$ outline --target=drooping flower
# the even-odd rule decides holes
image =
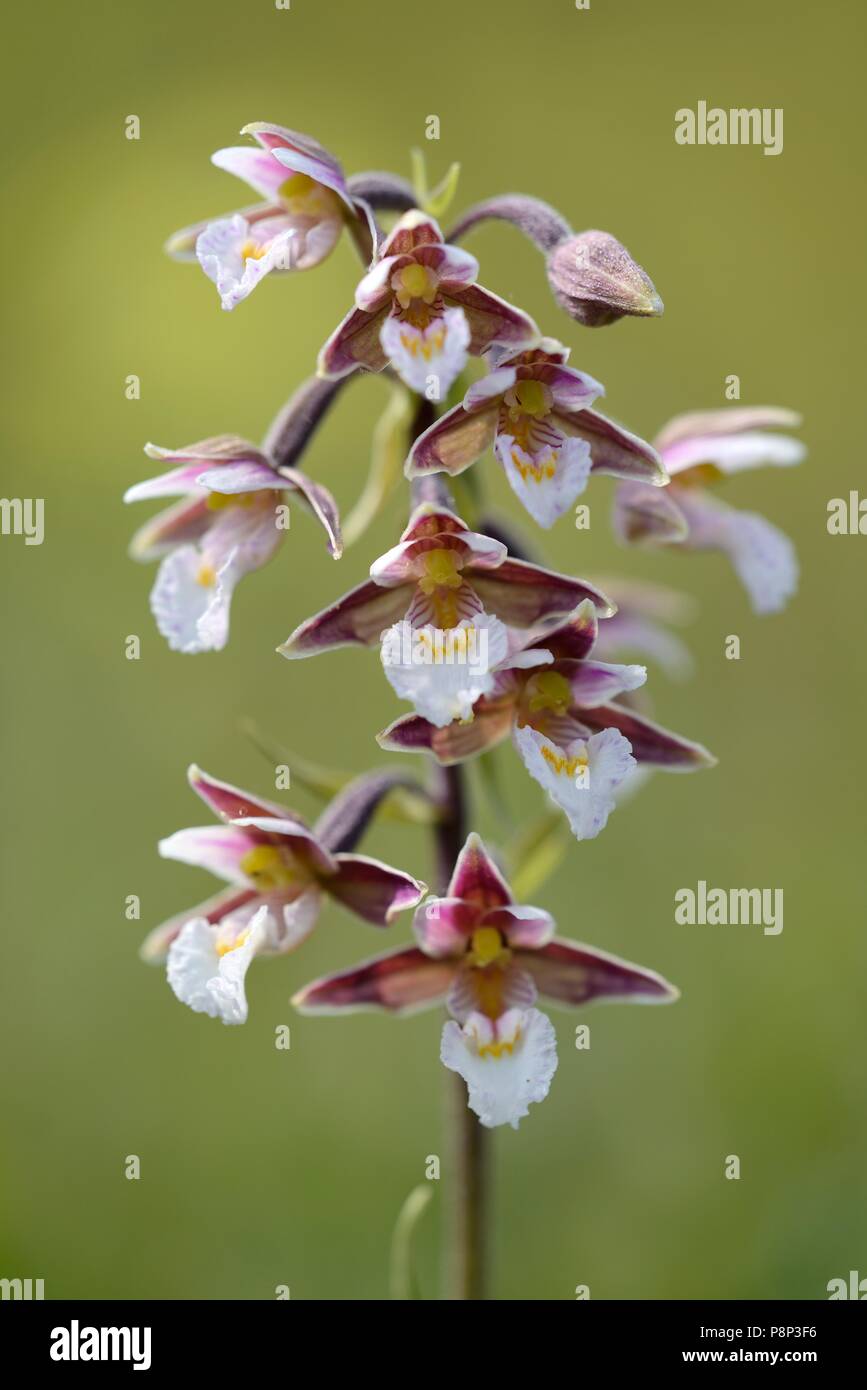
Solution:
[[[223,435],[173,451],[147,444],[146,455],[172,465],[167,473],[132,486],[125,494],[125,502],[177,496],[184,500],[157,515],[136,534],[130,550],[135,559],[146,560],[163,557],[151,595],[151,606],[158,628],[173,650],[189,653],[223,649],[228,638],[230,605],[234,588],[241,576],[263,566],[275,551],[287,529],[286,495],[291,493],[312,511],[325,529],[329,549],[336,559],[342,551],[337,507],[329,491],[293,467],[276,468],[257,447],[236,436]]]
[[[704,748],[665,729],[616,701],[617,695],[634,690],[644,683],[647,673],[643,666],[608,664],[591,658],[598,627],[593,604],[584,600],[565,621],[553,620],[527,633],[513,634],[508,658],[496,672],[492,690],[474,702],[472,717],[439,728],[419,714],[402,716],[377,737],[382,747],[394,751],[431,753],[442,765],[461,763],[512,736],[526,768],[565,812],[577,839],[594,838],[604,826],[614,804],[614,795],[638,761],[672,771],[686,771],[712,765],[715,761]]]
[[[720,550],[728,555],[758,614],[782,610],[797,588],[798,562],[791,540],[762,516],[734,509],[714,499],[705,486],[725,477],[767,464],[790,467],[804,459],[806,449],[800,440],[775,432],[781,428],[797,428],[801,418],[795,413],[778,407],[735,407],[678,416],[665,426],[655,442],[672,482],[663,494],[651,494],[641,485],[627,484],[618,489],[614,517],[615,530],[625,542],[677,546],[692,550]]]
[[[428,399],[443,399],[466,362],[467,352],[478,356],[494,343],[519,347],[537,340],[539,331],[528,316],[475,283],[479,268],[475,257],[444,242],[439,226],[421,211],[406,212],[384,242],[378,258],[356,288],[355,305],[324,345],[319,360],[320,375],[338,378],[360,367],[370,371],[381,371],[389,362],[411,389],[428,395]]]
[[[371,565],[371,578],[301,625],[278,650],[290,659],[349,644],[381,645],[381,658],[388,677],[398,694],[411,700],[435,726],[470,717],[475,702],[494,688],[493,670],[514,660],[505,626],[528,627],[555,614],[564,615],[585,598],[604,614],[612,610],[606,597],[586,583],[509,557],[504,543],[471,531],[457,515],[429,502],[416,508],[398,545]]]
[[[589,408],[605,389],[592,378],[566,365],[570,350],[552,339],[544,339],[538,346],[510,354],[494,348],[488,356],[493,370],[468,390],[462,403],[444,414],[414,442],[405,469],[410,478],[439,470],[455,476],[471,465],[491,446],[517,498],[540,525],[550,528],[584,490],[592,471],[663,486],[668,479],[653,448]]]
[[[212,163],[246,181],[266,202],[188,227],[171,236],[166,249],[175,259],[197,260],[218,289],[223,309],[230,310],[247,297],[263,276],[274,270],[307,270],[317,265],[332,251],[347,220],[371,225],[368,205],[350,194],[339,162],[311,137],[269,123],[255,122],[244,127],[240,134],[253,136],[258,145],[221,149],[212,156]]]
[[[150,934],[142,947],[143,958],[152,962],[166,961],[168,981],[176,996],[193,1009],[234,1024],[246,1020],[245,974],[255,955],[283,955],[295,949],[315,928],[324,896],[329,896],[362,919],[380,927],[389,926],[397,914],[418,904],[426,886],[412,877],[366,856],[332,850],[328,838],[310,829],[296,813],[208,776],[196,767],[189,768],[190,785],[218,817],[222,824],[182,830],[159,843],[160,855],[205,869],[230,885],[211,899],[169,920]]]
[[[603,580],[603,587],[617,605],[617,612],[600,625],[594,649],[596,655],[606,660],[622,660],[636,655],[657,663],[672,679],[683,679],[692,673],[693,663],[690,651],[678,634],[670,629],[688,623],[695,615],[696,605],[692,597],[662,585],[618,577]]]
[[[516,904],[507,884],[478,836],[471,833],[458,859],[445,897],[432,897],[416,909],[414,925],[418,945],[393,951],[306,986],[292,1001],[304,1013],[330,1013],[373,1008],[402,1014],[444,1003],[453,1017],[444,1025],[440,1056],[445,1066],[463,1076],[468,1088],[468,1104],[485,1126],[518,1125],[531,1104],[545,1099],[557,1066],[556,1037],[550,1020],[534,1006],[539,995],[556,1005],[577,1006],[599,999],[639,1003],[666,1003],[678,998],[677,990],[656,973],[590,947],[554,937],[555,924],[549,914],[539,908]]]

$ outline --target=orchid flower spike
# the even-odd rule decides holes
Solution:
[[[407,385],[432,400],[442,400],[465,365],[468,352],[478,356],[496,343],[518,348],[534,342],[539,336],[537,327],[527,315],[477,284],[478,262],[467,252],[446,244],[435,221],[416,209],[403,215],[383,244],[378,258],[356,288],[355,305],[323,346],[319,360],[319,375],[339,378],[359,368],[377,372],[390,363]]]
[[[123,500],[130,502],[178,495],[183,500],[161,512],[135,534],[130,553],[138,560],[162,559],[149,602],[159,630],[173,650],[189,653],[223,649],[228,639],[230,605],[235,585],[242,576],[265,565],[280,544],[290,523],[286,495],[297,497],[322,523],[330,552],[337,559],[342,551],[337,507],[329,491],[293,467],[276,468],[265,454],[240,436],[222,435],[173,451],[146,444],[145,454],[171,465],[168,472],[130,487]]]
[[[475,701],[494,692],[495,672],[512,663],[507,625],[526,628],[552,615],[565,615],[584,599],[605,614],[613,609],[604,595],[583,582],[510,557],[504,543],[471,531],[456,514],[428,502],[415,509],[398,545],[374,562],[370,579],[298,627],[278,651],[292,659],[349,644],[379,645],[386,675],[398,695],[412,701],[417,711],[437,727],[449,726],[452,720],[472,719]]]
[[[208,277],[216,285],[223,309],[230,310],[248,296],[264,276],[273,271],[307,270],[316,266],[333,250],[344,224],[361,222],[369,235],[376,237],[369,206],[361,199],[351,196],[340,163],[311,137],[269,123],[257,122],[246,125],[240,134],[253,136],[258,145],[219,149],[212,157],[212,163],[247,182],[266,201],[183,229],[172,236],[165,249],[177,260],[197,260]]]
[[[718,550],[727,554],[757,613],[764,614],[782,610],[797,589],[798,563],[793,544],[786,535],[760,515],[736,510],[714,499],[706,487],[720,479],[768,464],[784,468],[800,463],[807,452],[801,440],[776,432],[782,428],[797,428],[801,416],[778,407],[734,407],[730,409],[690,413],[671,420],[659,434],[655,442],[672,483],[663,494],[651,494],[645,488],[631,484],[621,486],[615,500],[614,529],[625,542],[655,545],[676,545],[689,550]]]
[[[141,950],[145,961],[166,962],[168,983],[179,1000],[195,1010],[230,1023],[243,1023],[247,1016],[245,975],[255,955],[285,955],[303,942],[315,926],[326,895],[365,921],[381,927],[389,926],[397,914],[419,904],[426,886],[409,875],[366,856],[331,850],[328,838],[309,828],[294,812],[215,779],[194,766],[189,769],[190,784],[222,824],[183,830],[160,842],[160,856],[209,870],[229,886],[215,896],[169,920],[149,934]],[[340,831],[346,836],[345,812]]]
[[[548,528],[573,505],[593,471],[664,487],[668,478],[653,448],[589,408],[605,390],[596,380],[567,365],[570,350],[555,340],[545,338],[535,347],[510,354],[494,347],[488,356],[492,371],[468,389],[463,402],[444,414],[415,441],[405,467],[409,478],[440,471],[456,476],[478,459],[490,445],[519,501],[541,526]]]
[[[565,621],[555,619],[527,633],[510,633],[508,656],[494,669],[492,686],[474,702],[470,716],[440,727],[421,714],[402,716],[377,737],[381,746],[391,751],[431,753],[444,766],[463,762],[511,737],[528,771],[565,813],[576,839],[594,838],[603,829],[615,804],[615,794],[639,762],[672,771],[688,771],[713,765],[715,759],[703,748],[659,726],[615,700],[646,682],[644,666],[611,664],[591,658],[598,628],[594,604],[584,600]]]
[[[354,968],[319,980],[301,990],[292,1001],[303,1013],[340,1013],[364,1008],[406,1013],[444,1003],[452,1017],[443,1028],[440,1056],[444,1066],[462,1076],[468,1086],[468,1105],[487,1128],[507,1124],[516,1129],[532,1104],[544,1100],[557,1067],[556,1034],[548,1017],[534,1006],[539,995],[556,1005],[579,1006],[599,999],[635,1003],[669,1003],[678,997],[678,991],[658,974],[590,947],[554,937],[555,921],[541,908],[516,904],[506,883],[478,835],[471,833],[460,853],[445,897],[431,897],[416,910],[413,924],[418,945],[386,953]]]

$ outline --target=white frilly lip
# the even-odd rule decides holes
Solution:
[[[462,1076],[468,1086],[468,1104],[486,1128],[509,1124],[515,1129],[528,1113],[529,1104],[544,1101],[557,1066],[556,1035],[550,1020],[536,1008],[509,1010],[495,1021],[479,1013],[471,1014],[463,1027],[452,1019],[444,1025],[441,1044],[441,1060],[446,1067]]]
[[[245,991],[245,977],[252,959],[267,942],[269,911],[265,905],[258,909],[247,925],[241,920],[228,920],[216,927],[201,917],[187,922],[169,948],[167,967],[168,982],[176,997],[195,1011],[221,1020],[226,1024],[241,1024],[246,1021],[248,1009]]]

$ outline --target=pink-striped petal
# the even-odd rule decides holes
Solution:
[[[558,417],[558,422],[566,433],[585,439],[590,445],[593,472],[646,483],[660,487],[665,486],[668,476],[657,453],[648,443],[590,407],[572,415]]]
[[[364,1009],[383,1009],[397,1013],[408,1013],[440,1003],[447,996],[457,967],[454,962],[433,960],[416,947],[410,947],[379,956],[351,969],[320,979],[305,987],[291,1001],[303,1013],[331,1013]]]
[[[268,150],[250,146],[222,148],[211,155],[211,161],[215,166],[240,178],[266,199],[274,199],[287,178],[286,168]]]
[[[616,611],[610,601],[599,591],[585,581],[562,575],[529,563],[509,558],[495,570],[485,573],[473,574],[472,583],[486,611],[515,627],[531,627],[546,617],[558,614],[566,615],[585,599],[592,601],[601,617]]]
[[[479,906],[456,897],[431,897],[417,908],[413,920],[413,930],[419,945],[426,955],[436,959],[463,956],[473,931],[478,924],[481,915]]]
[[[447,297],[462,308],[469,324],[470,332],[469,350],[474,355],[480,355],[494,344],[508,344],[517,348],[532,345],[539,337],[539,331],[534,321],[522,311],[477,284],[472,285],[450,292]]]
[[[586,659],[579,661],[559,661],[555,669],[566,677],[569,682],[574,703],[583,713],[584,709],[607,703],[622,693],[637,689],[647,681],[647,669],[640,665],[621,665]]]
[[[383,632],[404,617],[412,596],[412,587],[408,585],[386,589],[371,581],[365,581],[328,607],[301,624],[277,650],[288,659],[305,657],[348,644],[373,645],[379,641]]]
[[[495,928],[504,936],[509,947],[515,950],[539,950],[554,937],[555,923],[550,914],[534,906],[513,904],[491,910],[484,917],[480,925]]]
[[[474,831],[468,837],[458,856],[448,889],[448,896],[465,900],[475,905],[484,913],[494,908],[509,905],[513,902],[511,893],[502,874],[490,855],[480,837]]]
[[[426,886],[411,876],[367,856],[342,853],[335,855],[338,871],[323,884],[328,893],[354,914],[378,926],[389,926],[400,913],[416,906],[426,891]]]
[[[243,127],[241,134],[251,134],[265,150],[269,150],[274,158],[288,170],[304,174],[338,194],[347,205],[352,208],[352,201],[347,192],[345,176],[338,160],[318,142],[309,136],[272,123],[254,122]]]
[[[380,342],[380,332],[388,311],[387,306],[372,314],[353,308],[333,332],[320,351],[318,362],[318,371],[320,376],[333,379],[340,378],[359,368],[373,372],[382,371],[388,362]]]
[[[586,1004],[596,999],[640,1003],[671,1003],[680,996],[677,989],[655,972],[605,952],[567,940],[555,939],[539,950],[520,954],[521,964],[533,977],[540,995],[556,1003],[573,1006]]]
[[[228,883],[240,886],[248,885],[249,881],[241,866],[241,860],[256,846],[256,839],[240,828],[232,825],[214,825],[181,830],[159,842],[158,850],[161,857],[205,869]]]
[[[403,214],[384,241],[381,250],[381,257],[411,255],[421,247],[443,243],[443,235],[435,220],[417,209],[413,209]]]
[[[612,521],[615,533],[623,542],[631,543],[672,544],[681,542],[686,539],[689,529],[683,510],[678,504],[676,489],[660,489],[630,482],[621,484],[616,491]]]

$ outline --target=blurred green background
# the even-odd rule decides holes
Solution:
[[[675,1008],[589,1010],[591,1051],[571,1045],[578,1016],[557,1012],[561,1062],[549,1097],[519,1129],[495,1134],[495,1297],[568,1300],[583,1282],[595,1298],[824,1297],[828,1279],[867,1267],[863,776],[863,539],[826,535],[826,503],[861,483],[861,454],[863,191],[860,187],[863,6],[738,0],[713,10],[685,0],[594,2],[586,13],[564,0],[350,6],[330,0],[247,3],[47,4],[9,14],[12,60],[5,88],[4,494],[46,498],[46,543],[0,538],[4,596],[2,1094],[0,1275],[45,1278],[47,1297],[271,1298],[281,1283],[297,1298],[384,1298],[393,1219],[431,1154],[443,1154],[439,1018],[293,1018],[287,999],[301,983],[381,949],[384,938],[331,907],[302,953],[251,970],[248,1026],[228,1029],[185,1010],[135,954],[145,929],[210,892],[208,875],[157,859],[157,838],[206,818],[184,780],[189,761],[268,795],[273,771],[238,728],[245,715],[292,748],[351,771],[391,765],[372,737],[400,710],[372,654],[344,652],[289,666],[272,651],[300,620],[358,581],[404,523],[403,494],[337,567],[303,513],[274,563],[239,586],[228,650],[193,659],[168,652],[146,606],[153,572],[126,559],[128,536],[150,511],[121,505],[122,489],[151,472],[142,443],[176,445],[226,430],[259,438],[348,304],[359,271],[348,239],[318,272],[271,281],[231,315],[198,269],[168,262],[160,246],[174,228],[252,200],[207,158],[250,120],[273,120],[316,134],[352,170],[408,167],[429,113],[441,117],[441,142],[424,145],[433,178],[462,161],[458,204],[518,189],[554,202],[575,226],[611,230],[649,270],[667,305],[664,319],[583,331],[554,306],[537,252],[501,223],[472,236],[486,285],[523,305],[608,387],[607,409],[644,436],[677,411],[722,405],[725,376],[739,374],[743,401],[803,408],[809,463],[735,480],[725,500],[767,514],[798,542],[802,591],[783,616],[757,620],[723,558],[618,551],[608,529],[609,481],[593,484],[589,534],[563,521],[546,540],[548,563],[564,571],[644,576],[696,594],[701,616],[688,634],[698,671],[686,685],[650,671],[657,717],[715,750],[720,767],[692,778],[656,776],[593,843],[576,844],[537,899],[556,915],[561,931],[663,971],[684,993]],[[365,479],[371,430],[389,392],[370,378],[348,389],[303,462],[349,510]],[[698,103],[785,108],[785,153],[675,145],[674,111]],[[784,888],[785,931],[675,925],[673,892],[702,878],[714,885]],[[422,832],[380,823],[361,847],[425,876],[432,866]],[[436,1297],[440,1190],[418,1237],[424,1294]],[[517,821],[538,813],[543,797],[508,757],[505,793]],[[520,514],[490,457],[476,468],[504,514]],[[142,923],[125,921],[124,898],[141,895]],[[291,1052],[274,1050],[274,1027],[291,1024]],[[727,634],[741,635],[741,661],[723,659]],[[125,1155],[141,1156],[142,1180],[124,1179]],[[741,1181],[724,1180],[727,1154],[741,1156]],[[125,660],[124,639],[141,635],[142,660]],[[124,139],[126,115],[141,117],[141,141]],[[141,400],[124,399],[127,374],[141,376]],[[311,817],[318,805],[300,790],[291,802]]]

